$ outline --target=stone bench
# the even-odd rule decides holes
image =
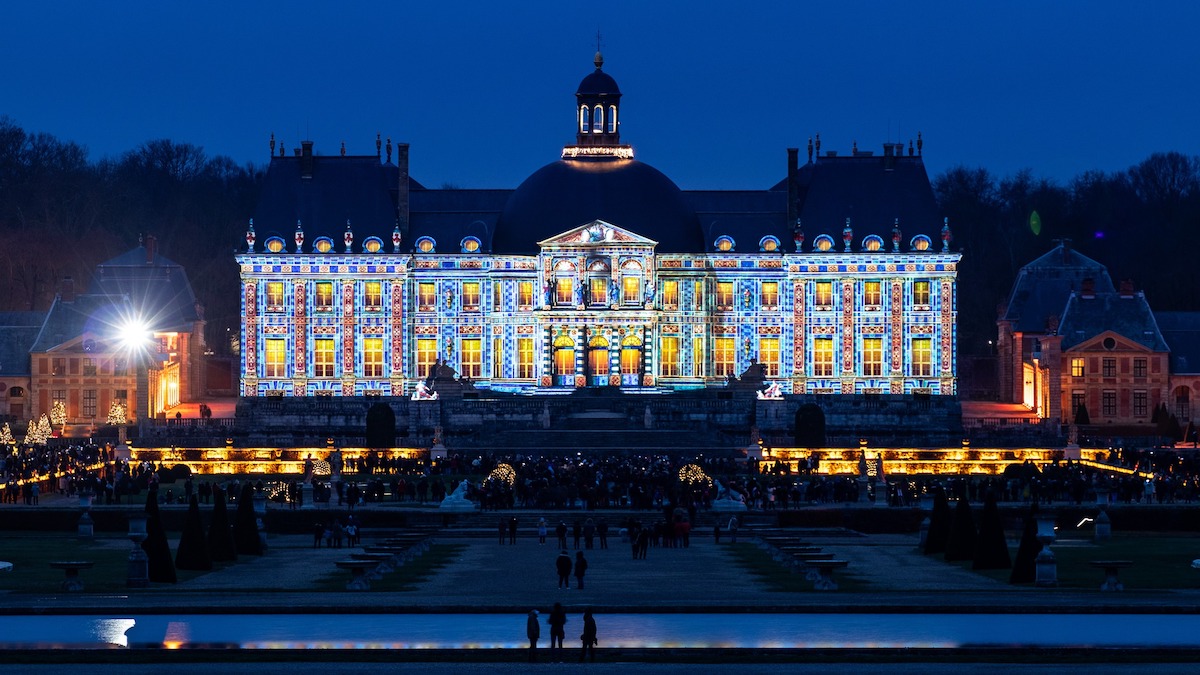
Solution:
[[[1120,569],[1131,567],[1133,563],[1128,560],[1097,560],[1089,562],[1089,566],[1094,568],[1103,569],[1105,574],[1105,581],[1100,587],[1100,591],[1119,591],[1123,590],[1123,585],[1119,582],[1118,575]]]
[[[836,583],[833,579],[833,570],[847,567],[849,562],[845,560],[831,559],[814,560],[807,563],[817,570],[817,577],[814,581],[814,590],[829,591],[839,589]]]
[[[93,568],[94,561],[52,561],[48,563],[51,568],[64,570],[65,574],[65,579],[61,586],[62,590],[72,592],[78,592],[84,590],[84,585],[79,574],[80,570]]]
[[[370,590],[370,582],[368,578],[368,572],[379,566],[377,562],[369,560],[350,559],[336,561],[335,564],[339,569],[347,569],[351,571],[352,577],[346,585],[347,590]]]

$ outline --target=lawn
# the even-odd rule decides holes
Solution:
[[[805,571],[794,571],[773,559],[769,554],[754,543],[741,542],[728,545],[728,549],[737,565],[775,592],[795,593],[800,592],[814,592],[813,582],[806,579]],[[868,590],[868,584],[854,576],[852,566],[834,573],[834,580],[838,585],[840,590],[853,592]]]

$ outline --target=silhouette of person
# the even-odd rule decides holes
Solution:
[[[584,661],[585,657],[590,654],[590,660],[595,661],[595,647],[598,643],[597,634],[597,626],[591,608],[585,610],[583,617],[584,624],[583,631],[581,635],[582,647],[580,662]]]
[[[572,562],[567,550],[563,549],[560,554],[556,559],[555,564],[558,575],[558,585],[560,589],[565,588],[570,589],[569,580],[572,567]]]
[[[577,580],[577,589],[583,590],[584,586],[584,576],[588,567],[588,563],[586,560],[582,551],[577,551],[574,566],[574,573]]]
[[[536,661],[536,655],[537,643],[540,637],[540,624],[537,610],[531,610],[528,615],[527,622],[527,636],[530,642],[529,653],[529,661],[532,662]]]
[[[565,611],[560,603],[556,602],[548,618],[548,624],[550,628],[551,649],[559,648],[563,648],[563,643],[565,636],[565,624],[567,620]]]

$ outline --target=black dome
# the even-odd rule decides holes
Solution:
[[[632,159],[603,158],[599,159],[564,159],[541,168],[524,181],[510,196],[497,224],[492,243],[492,252],[504,254],[532,254],[538,252],[537,242],[598,219],[602,220],[658,242],[657,251],[661,253],[701,253],[706,250],[698,219],[673,181],[651,166]]]
[[[620,91],[614,79],[606,73],[598,68],[595,71],[585,77],[581,82],[576,93],[577,96],[615,95],[620,95]]]

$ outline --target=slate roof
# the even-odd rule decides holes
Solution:
[[[1097,295],[1116,292],[1105,266],[1061,243],[1052,250],[1024,266],[1019,272],[1012,288],[1002,320],[1012,322],[1012,330],[1033,333],[1046,333],[1048,316],[1061,316],[1072,291],[1080,290],[1085,279],[1093,279]]]
[[[169,259],[156,253],[150,259],[146,246],[139,246],[97,266],[91,289],[98,295],[126,295],[143,314],[153,328],[159,330],[190,330],[190,324],[202,318],[200,308],[183,267]]]
[[[115,335],[124,318],[132,314],[132,305],[127,297],[122,295],[85,294],[76,296],[73,300],[65,301],[60,298],[55,299],[38,334],[29,351],[34,352],[46,352],[88,333],[102,339]]]
[[[501,211],[513,191],[506,189],[456,189],[426,190],[422,189],[410,191],[410,222],[408,242],[402,245],[401,250],[411,250],[417,238],[424,236],[431,236],[437,244],[437,253],[458,252],[460,243],[466,236],[475,236],[482,242],[485,249],[490,249],[490,243]],[[385,242],[390,241],[390,229],[388,236],[384,237]]]
[[[921,157],[875,155],[861,152],[847,156],[820,157],[797,168],[797,182],[799,206],[798,214],[808,243],[820,234],[829,234],[839,241],[847,218],[851,218],[855,247],[867,234],[877,234],[889,241],[892,229],[898,219],[905,243],[917,234],[925,234],[937,240],[944,221]],[[787,178],[772,186],[771,191],[787,192]]]
[[[1067,302],[1058,331],[1062,337],[1061,348],[1065,351],[1107,331],[1112,331],[1155,352],[1168,352],[1169,347],[1143,294],[1139,293],[1123,296],[1114,292],[1103,292],[1087,298],[1078,293],[1072,294]]]
[[[1200,312],[1164,312],[1153,313],[1157,324],[1171,352],[1170,359],[1170,370],[1172,374],[1200,374]]]
[[[709,190],[705,191],[683,191],[684,199],[695,212],[704,235],[705,251],[711,251],[718,236],[727,235],[734,239],[736,252],[758,252],[758,242],[767,235],[775,235],[787,251],[791,251],[792,234],[787,222],[787,193],[782,192],[754,190],[726,191]]]
[[[31,373],[30,348],[34,343],[47,316],[47,312],[0,312],[0,377],[28,377]]]

